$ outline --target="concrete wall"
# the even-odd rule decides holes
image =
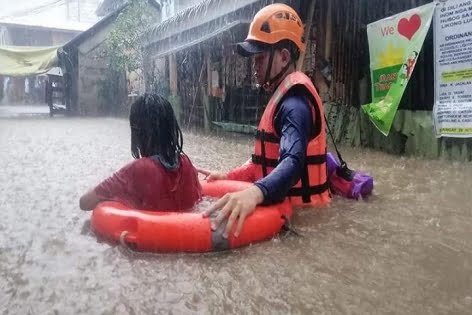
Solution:
[[[84,55],[79,54],[79,64],[78,87],[78,104],[79,114],[93,116],[100,114],[100,110],[105,106],[103,99],[100,95],[101,81],[105,79],[106,66],[106,62],[104,58],[100,56],[104,48],[104,43],[98,46],[95,49]]]
[[[11,45],[11,40],[9,35],[8,30],[5,26],[0,25],[0,45]]]
[[[104,99],[101,95],[102,83],[106,78],[107,61],[105,56],[106,54],[106,38],[113,28],[114,23],[111,23],[98,31],[94,35],[89,37],[78,46],[78,69],[77,96],[78,112],[80,115],[95,116],[103,113],[107,106]]]
[[[140,93],[144,92],[144,81],[142,71],[138,70],[130,73],[128,78],[124,72],[118,75],[118,86],[111,88],[115,91],[109,93],[114,101],[105,100],[103,90],[111,86],[106,87],[107,72],[106,41],[108,36],[114,27],[115,23],[114,21],[98,29],[78,46],[78,69],[77,84],[77,105],[79,114],[92,116],[104,114],[116,114],[126,112],[131,98],[128,99],[128,91],[135,90]],[[127,83],[128,79],[132,80],[128,84]]]
[[[78,80],[77,84],[78,94],[78,111],[80,115],[93,116],[104,114],[115,113],[113,109],[119,110],[121,106],[125,106],[127,91],[125,79],[125,74],[119,77],[119,88],[111,94],[117,104],[112,104],[103,96],[103,90],[105,87],[107,77],[106,38],[113,28],[114,23],[111,23],[103,28],[80,44],[78,48]]]

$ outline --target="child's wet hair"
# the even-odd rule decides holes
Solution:
[[[137,99],[131,106],[130,112],[131,142],[131,154],[136,159],[158,155],[165,161],[170,164],[176,163],[180,154],[183,153],[183,139],[182,134],[171,105],[166,99],[159,95],[155,94],[145,94]]]

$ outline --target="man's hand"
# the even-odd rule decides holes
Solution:
[[[225,173],[215,172],[200,168],[196,168],[199,174],[200,173],[207,177],[204,178],[209,182],[219,180],[223,180],[227,179],[227,175]]]
[[[212,221],[211,226],[212,230],[216,230],[223,221],[228,218],[227,224],[223,234],[223,238],[227,238],[236,220],[238,221],[234,236],[238,237],[242,230],[245,219],[253,212],[258,204],[262,203],[264,197],[262,192],[258,187],[254,185],[242,191],[227,194],[221,198],[209,209],[203,213],[204,218],[209,216],[218,209],[221,209],[216,218]]]

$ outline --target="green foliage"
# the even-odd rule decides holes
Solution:
[[[104,113],[116,113],[123,102],[122,96],[126,94],[125,73],[139,69],[143,69],[144,57],[141,42],[141,38],[148,27],[157,21],[157,12],[149,4],[148,0],[129,0],[126,8],[120,13],[115,22],[112,30],[107,38],[104,56],[107,61],[108,66],[105,75],[105,79],[100,82],[100,96],[105,104],[101,111]]]
[[[143,54],[140,40],[146,29],[157,20],[157,13],[152,9],[147,0],[129,0],[127,8],[118,16],[113,29],[110,33],[107,39],[107,49],[109,61],[109,66],[115,70],[124,70],[133,71],[141,67],[143,63]]]

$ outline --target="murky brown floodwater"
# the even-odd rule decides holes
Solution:
[[[81,193],[130,160],[128,122],[116,119],[17,118],[0,120],[0,314],[181,314],[198,313],[231,314],[470,314],[472,307],[472,165],[400,158],[368,150],[344,149],[353,168],[369,170],[376,178],[375,195],[367,202],[354,202],[336,198],[331,207],[321,211],[305,210],[296,213],[295,224],[304,237],[283,238],[229,252],[197,255],[179,254],[160,255],[131,253],[121,247],[97,242],[88,227],[89,212],[80,212],[77,201]],[[186,133],[184,148],[195,164],[208,168],[224,170],[241,163],[249,157],[251,140],[244,138],[224,138]]]

